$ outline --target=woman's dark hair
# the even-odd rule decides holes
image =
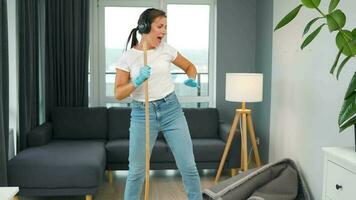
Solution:
[[[131,44],[131,48],[138,44],[137,36],[137,32],[138,30],[141,34],[146,32],[147,34],[150,30],[150,28],[153,21],[158,17],[166,17],[166,13],[163,11],[158,9],[152,8],[148,8],[150,9],[146,9],[140,16],[137,23],[138,24],[137,27],[133,28],[131,31],[127,40],[126,47],[126,51],[129,42],[132,36]]]

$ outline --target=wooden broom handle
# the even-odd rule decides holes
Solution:
[[[145,189],[145,198],[143,199],[148,200],[149,198],[149,181],[150,161],[150,126],[149,121],[150,123],[149,114],[149,104],[148,84],[148,79],[144,82],[145,102],[145,110],[146,134],[146,170]],[[143,41],[144,61],[144,66],[148,65],[147,64],[147,45],[145,41]]]

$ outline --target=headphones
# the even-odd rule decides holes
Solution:
[[[151,23],[149,19],[149,13],[154,10],[156,9],[148,9],[144,11],[141,15],[138,22],[138,26],[137,28],[139,32],[139,33],[144,34],[146,34],[150,32],[151,28]]]
[[[144,34],[146,34],[150,32],[151,27],[149,23],[146,22],[148,21],[145,21],[138,24],[138,29],[139,33]]]

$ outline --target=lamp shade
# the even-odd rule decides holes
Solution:
[[[261,102],[263,97],[263,75],[259,73],[226,73],[226,87],[225,91],[226,93],[225,97],[226,101],[239,102]]]

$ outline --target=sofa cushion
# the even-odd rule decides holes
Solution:
[[[97,187],[100,183],[102,181],[106,163],[105,146],[104,141],[54,141],[44,146],[29,148],[21,152],[8,162],[8,177],[9,185],[14,186],[19,186],[22,188],[82,188]]]
[[[242,199],[255,200],[260,200],[264,199],[273,200],[277,200],[281,199],[285,200],[289,199],[306,200],[312,199],[305,180],[295,162],[289,159],[285,159],[272,163],[270,163],[258,168],[251,169],[223,181],[208,188],[203,191],[203,198],[207,200],[213,199],[226,200],[238,200]],[[259,195],[257,196],[250,196],[252,195]]]
[[[123,139],[119,140],[116,140],[110,141],[106,144],[107,156],[108,163],[128,163],[129,147],[129,140],[127,139]],[[157,162],[155,163],[164,162],[174,162],[174,158],[167,144],[164,140],[160,139],[159,138],[156,142],[152,151],[151,159],[151,162]],[[145,149],[145,146],[141,147]]]
[[[218,139],[192,139],[193,147],[194,154],[196,162],[213,162],[220,161],[221,157],[222,157],[225,145],[225,144],[222,140]]]
[[[102,107],[91,108],[83,107],[57,107],[52,110],[51,114],[51,118],[53,126],[53,139],[107,139],[107,112],[106,108]]]
[[[112,107],[108,109],[108,129],[109,135],[108,133],[109,140],[120,139],[122,138],[127,139],[129,138],[129,131],[130,123],[131,109],[129,108]]]
[[[218,110],[215,108],[187,108],[183,109],[189,127],[190,133],[192,138],[219,138],[218,133],[219,123]]]

